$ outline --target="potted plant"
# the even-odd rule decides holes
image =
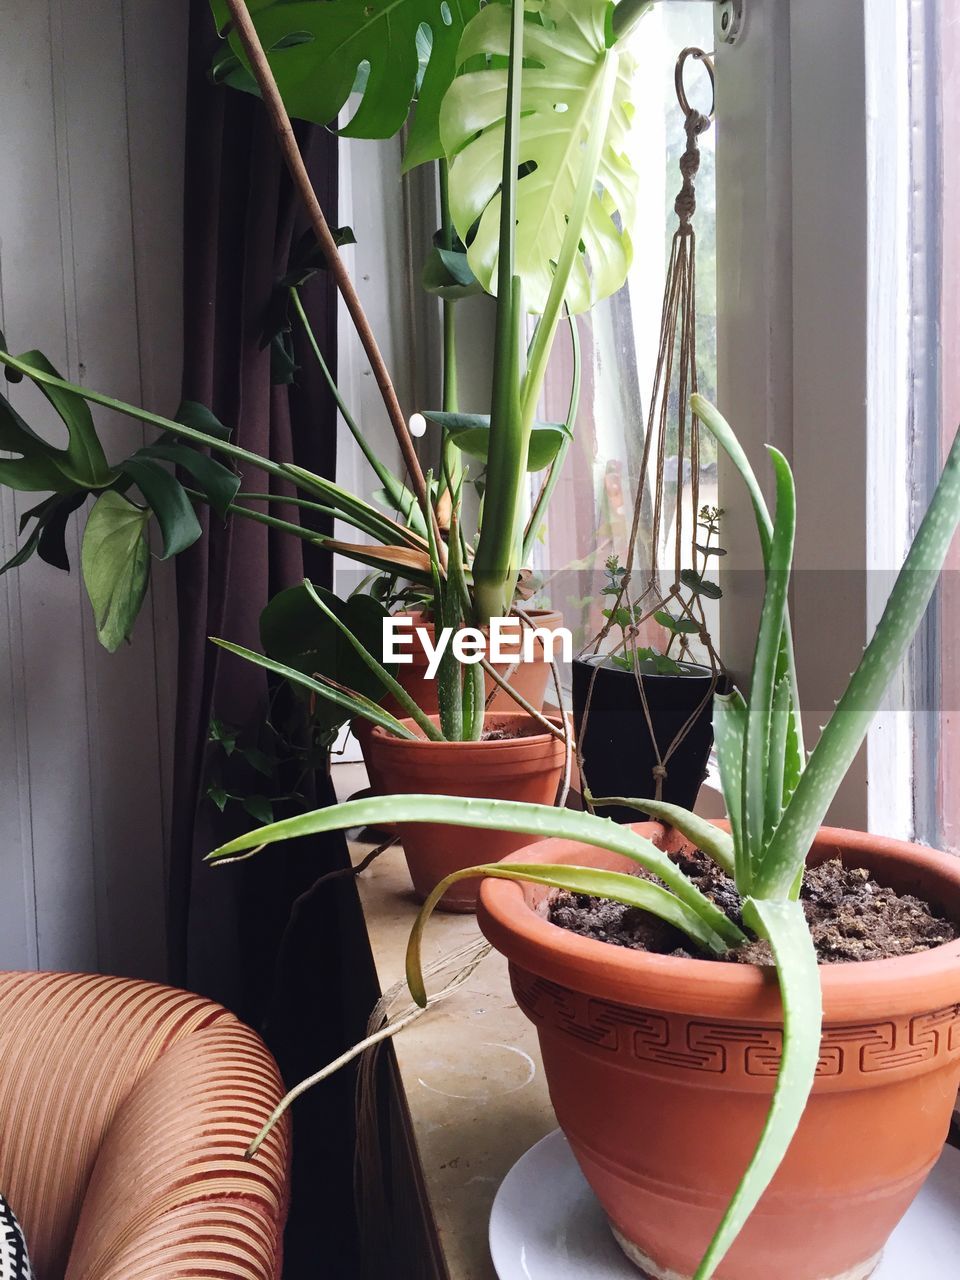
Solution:
[[[573,663],[573,709],[584,798],[593,811],[622,822],[636,821],[636,809],[615,804],[596,807],[592,795],[648,797],[693,809],[704,778],[713,741],[712,700],[714,693],[727,691],[728,683],[709,640],[701,600],[720,598],[720,587],[706,576],[710,557],[725,554],[716,542],[722,511],[705,505],[698,513],[700,566],[682,571],[671,605],[655,610],[651,619],[665,639],[660,648],[639,642],[638,633],[649,610],[643,599],[632,603],[627,592],[628,571],[615,556],[606,561],[606,582],[601,591],[609,604],[602,610],[606,623],[595,653],[579,655]],[[707,663],[695,660],[690,641],[706,640]],[[619,639],[611,651],[600,650],[603,633],[618,633]]]
[[[960,517],[960,432],[873,637],[812,752],[804,751],[787,601],[796,514],[792,474],[784,456],[770,449],[778,496],[772,519],[755,476],[726,421],[698,397],[694,408],[740,471],[755,509],[767,582],[747,703],[738,691],[715,698],[714,724],[729,824],[712,824],[668,803],[637,802],[667,823],[619,827],[589,814],[492,803],[392,797],[352,803],[260,829],[212,853],[218,860],[276,840],[375,819],[384,810],[401,819],[467,823],[555,837],[500,864],[482,867],[480,926],[508,958],[518,1001],[536,1021],[557,1115],[626,1252],[648,1275],[746,1280],[769,1276],[814,1280],[866,1277],[939,1153],[949,1125],[960,1075],[960,862],[936,851],[867,834],[819,826],[926,608]],[[599,941],[551,921],[557,891],[637,908],[668,936],[652,953]],[[822,964],[807,921],[823,874],[855,887],[862,923],[847,932],[869,940],[847,963]],[[417,1001],[426,1003],[418,948],[425,923],[446,882],[425,903],[410,941],[407,976]],[[903,908],[925,923],[892,943],[867,926]],[[814,924],[821,947],[832,937]]]
[[[290,591],[282,602],[286,618],[277,618],[277,600],[268,605],[261,631],[267,656],[218,638],[214,643],[303,689],[312,701],[331,708],[334,723],[350,716],[371,726],[365,749],[373,778],[390,793],[441,795],[554,804],[565,768],[569,777],[570,743],[559,721],[546,719],[533,711],[490,714],[484,708],[484,673],[478,662],[462,663],[449,645],[441,656],[437,680],[438,712],[429,715],[356,633],[357,618],[345,614],[340,602],[307,583]],[[402,822],[398,828],[415,892],[422,902],[452,873],[483,859],[504,857],[527,842],[524,835],[480,829],[453,832],[450,827]],[[435,568],[434,608],[445,626],[456,632],[464,621],[464,602],[470,600],[459,550],[459,493],[453,508],[447,579]],[[350,656],[399,709],[401,718],[370,697],[322,672],[317,634],[329,641],[330,629],[346,646]],[[472,911],[476,905],[477,881],[455,883],[440,904],[443,910]],[[338,654],[338,670],[345,673],[349,664]]]

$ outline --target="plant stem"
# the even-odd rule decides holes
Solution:
[[[443,411],[449,413],[459,412],[459,402],[456,339],[456,301],[451,298],[443,298],[442,304],[443,346],[443,374],[442,403]],[[450,251],[453,247],[453,226],[449,200],[449,166],[445,157],[438,161],[438,175],[441,248]],[[463,470],[460,452],[450,441],[448,434],[444,429],[442,449],[442,473],[445,484],[451,495],[459,490],[462,482]]]
[[[370,324],[318,200],[297,143],[292,124],[245,0],[226,0],[236,31],[250,64],[295,188],[301,197],[329,270],[343,299],[369,362],[425,518],[428,522],[436,519],[414,445],[390,375]],[[438,537],[441,556],[445,565],[445,549]]]
[[[496,335],[484,517],[474,564],[475,594],[480,625],[508,612],[513,597],[523,482],[525,478],[529,431],[524,430],[520,391],[520,350],[523,316],[520,280],[515,271],[517,205],[524,15],[524,0],[513,0],[505,114],[499,241]]]
[[[545,478],[526,526],[522,551],[522,566],[528,565],[548,507],[562,472],[571,441],[568,437],[563,442]],[[582,356],[579,332],[576,317],[569,315],[573,362],[571,392],[566,423],[568,429],[572,434],[579,408],[582,374]]]
[[[382,484],[389,488],[391,474],[377,456],[369,443],[365,438],[347,405],[334,378],[325,360],[305,311],[297,287],[290,287],[290,294],[296,313],[302,325],[308,340],[345,423],[353,436],[357,444]]]

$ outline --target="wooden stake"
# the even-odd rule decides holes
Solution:
[[[315,234],[370,364],[401,451],[404,463],[426,519],[436,521],[423,473],[392,380],[370,324],[316,195],[297,143],[291,122],[258,34],[244,0],[226,0],[237,34],[245,51],[275,132],[285,163],[306,210]],[[445,562],[445,546],[437,530],[437,545],[441,559]]]

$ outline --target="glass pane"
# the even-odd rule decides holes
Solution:
[[[583,353],[583,388],[574,441],[552,502],[534,567],[543,586],[544,601],[564,614],[578,650],[601,628],[605,561],[612,555],[626,563],[657,356],[665,278],[672,239],[679,222],[673,206],[683,181],[678,164],[686,146],[684,119],[673,84],[677,55],[687,46],[713,51],[713,6],[689,0],[660,4],[645,18],[643,39],[637,41],[636,109],[646,124],[638,133],[633,161],[644,178],[634,241],[634,261],[626,288],[579,321]],[[700,165],[696,180],[696,340],[699,387],[707,396],[716,397],[716,293],[715,130],[712,126],[699,139]],[[692,501],[695,494],[700,505],[717,503],[717,466],[713,444],[702,438],[697,483],[693,485],[689,463],[682,478],[682,501],[677,504],[677,416],[674,404],[667,450],[658,561],[663,568],[660,587],[669,588],[675,573],[674,548],[678,509],[683,531],[683,568],[691,564]],[[570,356],[562,339],[554,358],[544,406],[548,421],[566,418],[571,374]],[[647,475],[650,492],[643,505],[635,583],[651,569],[654,461],[651,457]],[[689,59],[685,79],[691,106],[706,113],[711,107],[710,83],[703,65]],[[664,648],[669,637],[663,628],[651,621],[641,642]],[[715,603],[707,620],[717,644]]]
[[[936,288],[936,325],[940,335],[929,364],[935,380],[933,404],[939,408],[939,462],[949,447],[960,418],[960,252],[956,229],[960,224],[960,22],[955,4],[947,0],[925,5],[928,28],[923,49],[917,51],[918,59],[926,54],[930,67],[927,107],[930,114],[928,137],[932,139],[934,194],[929,211],[926,241],[933,258],[932,271]],[[936,755],[934,767],[918,769],[918,781],[930,780],[918,798],[918,824],[921,836],[960,853],[960,671],[960,548],[955,543],[943,578],[935,627],[936,655],[939,659],[939,716],[932,748]]]

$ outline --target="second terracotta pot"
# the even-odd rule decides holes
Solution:
[[[684,1280],[692,1276],[753,1151],[769,1105],[782,1045],[782,1015],[773,969],[648,954],[573,935],[545,919],[551,890],[489,878],[482,885],[479,922],[488,939],[508,957],[517,1003],[537,1025],[544,1066],[556,1115],[624,1250],[650,1278]],[[884,1245],[942,1151],[960,1079],[960,940],[903,958],[820,966],[824,1021],[820,1063],[812,1095],[784,1162],[716,1274],[716,1280],[863,1280],[876,1268]],[[960,920],[960,859],[915,845],[856,832],[823,828],[813,845],[811,863],[838,856],[849,866],[869,868],[881,884],[919,895]],[[561,862],[629,871],[628,859],[569,841],[550,840],[515,856],[525,862]],[[634,827],[660,844],[666,836],[658,824]]]
[[[523,713],[487,714],[485,731],[527,732],[527,736],[510,736],[477,742],[433,742],[419,737],[416,741],[399,738],[378,727],[373,729],[367,743],[368,758],[385,794],[427,794],[554,804],[564,765],[564,742],[546,732],[528,733],[537,723]],[[401,823],[398,828],[417,898],[423,900],[446,875],[470,866],[497,861],[531,842],[528,836],[488,830],[419,823]],[[472,878],[452,887],[441,902],[441,909],[462,912],[474,911],[480,882]],[[407,720],[402,723],[417,732],[414,720]]]

